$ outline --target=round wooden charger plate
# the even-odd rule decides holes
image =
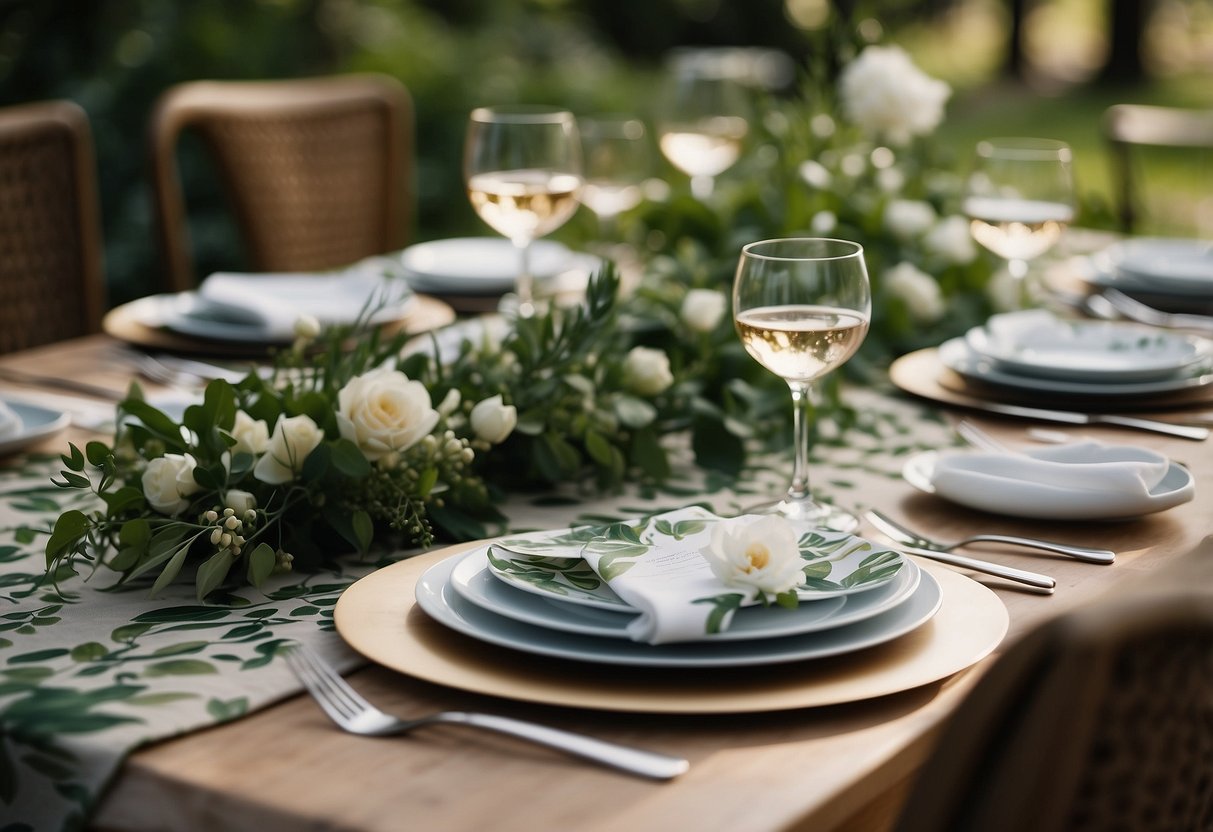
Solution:
[[[103,331],[115,338],[145,349],[180,353],[248,358],[265,356],[275,349],[282,349],[283,344],[251,343],[200,339],[142,323],[138,305],[147,299],[141,299],[113,308],[102,320]],[[447,325],[455,321],[455,312],[450,305],[434,297],[418,294],[404,318],[384,326],[384,331],[390,334],[402,328],[410,334],[421,334]]]
[[[981,410],[989,403],[1002,403],[1057,410],[1061,409],[1083,412],[1143,411],[1162,414],[1187,406],[1207,406],[1213,399],[1213,384],[1194,390],[1154,397],[1104,397],[1094,400],[1090,397],[1075,398],[1046,393],[1035,395],[1028,391],[1023,393],[971,382],[945,366],[939,358],[937,348],[932,347],[911,352],[893,361],[889,369],[889,376],[894,385],[905,392],[937,402]]]
[[[490,645],[450,630],[433,620],[415,605],[415,586],[421,575],[438,560],[460,554],[479,543],[452,547],[396,563],[360,579],[342,594],[334,611],[337,630],[353,648],[375,662],[419,679],[468,691],[530,702],[613,711],[694,714],[758,712],[829,705],[868,699],[908,690],[946,678],[976,663],[995,649],[1008,629],[1008,613],[992,590],[962,575],[918,561],[939,581],[943,594],[942,608],[931,621],[905,636],[881,646],[830,659],[734,669],[664,669],[620,667],[554,659]]]

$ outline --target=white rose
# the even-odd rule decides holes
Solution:
[[[633,391],[643,396],[654,396],[666,390],[673,382],[668,356],[660,350],[643,347],[635,347],[626,355],[623,367],[624,384]]]
[[[286,418],[280,418],[276,424],[266,452],[258,461],[253,470],[254,478],[269,484],[279,484],[293,480],[298,476],[307,457],[324,440],[324,433],[312,419],[305,415]]]
[[[946,83],[930,77],[916,67],[906,52],[898,47],[869,46],[854,60],[845,67],[839,79],[839,90],[845,112],[850,120],[867,131],[884,135],[893,144],[905,144],[912,136],[930,134],[942,120],[944,106],[952,91]]]
[[[264,453],[269,444],[269,427],[263,420],[255,419],[243,411],[237,411],[234,423],[230,433],[237,440],[231,451],[248,453],[255,456]]]
[[[890,200],[885,209],[884,216],[884,226],[899,239],[906,240],[920,235],[932,228],[937,218],[934,208],[928,203],[916,200]]]
[[[971,235],[968,221],[964,216],[952,215],[943,219],[932,228],[923,239],[923,245],[926,250],[943,258],[948,263],[962,265],[970,263],[977,257],[978,251]]]
[[[876,175],[877,183],[881,190],[887,193],[895,193],[900,191],[904,187],[906,178],[904,173],[898,167],[891,167],[880,170]]]
[[[247,491],[236,489],[227,490],[224,500],[225,508],[230,508],[234,511],[236,516],[241,517],[247,512],[256,508],[256,500],[253,494]]]
[[[702,552],[715,575],[726,585],[753,588],[761,592],[776,595],[805,583],[804,563],[800,554],[797,534],[793,525],[786,519],[777,515],[769,515],[757,518],[743,517],[721,521],[713,527],[710,543]]]
[[[517,423],[517,411],[513,405],[503,405],[503,397],[499,394],[476,403],[470,414],[471,426],[477,437],[487,442],[495,444],[502,442],[512,433]]]
[[[808,160],[799,165],[799,173],[801,177],[809,186],[821,190],[828,188],[832,180],[832,176],[829,170],[819,162],[812,160]]]
[[[819,234],[828,234],[834,231],[837,225],[837,216],[832,212],[827,210],[823,210],[816,213],[811,220],[810,225],[813,232]]]
[[[715,329],[723,317],[727,307],[727,300],[722,292],[706,289],[691,289],[685,296],[680,312],[682,320],[692,331],[703,333],[710,332]]]
[[[149,462],[143,473],[141,483],[144,494],[149,504],[156,511],[162,514],[174,516],[185,510],[189,503],[188,497],[201,489],[192,476],[197,461],[190,455],[167,454]]]
[[[946,311],[946,305],[940,287],[935,279],[909,262],[902,262],[884,273],[884,284],[889,294],[903,300],[912,319],[921,323],[931,323],[940,319]]]
[[[299,316],[296,320],[293,327],[294,335],[298,338],[308,340],[316,338],[321,333],[321,326],[318,320],[312,315],[305,314]]]
[[[356,443],[369,461],[376,461],[390,452],[405,451],[433,429],[439,420],[439,413],[432,407],[429,392],[421,382],[410,380],[400,371],[381,368],[350,380],[338,393],[338,422],[342,436]]]

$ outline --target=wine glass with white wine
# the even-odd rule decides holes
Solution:
[[[578,120],[583,147],[584,181],[580,196],[581,200],[599,219],[599,235],[604,243],[609,243],[613,224],[618,215],[635,207],[643,200],[643,182],[650,172],[651,160],[645,124],[637,118],[621,115],[601,115]]]
[[[849,531],[858,526],[858,519],[847,511],[813,498],[809,483],[810,408],[813,383],[844,363],[856,352],[866,336],[871,316],[871,293],[863,249],[858,243],[824,238],[788,238],[751,243],[743,247],[733,287],[735,326],[746,351],[764,367],[784,379],[790,387],[794,409],[794,463],[790,487],[783,499],[750,510],[762,513],[778,513],[800,524]]]
[[[519,266],[516,282],[517,316],[528,317],[534,314],[533,279],[529,265],[530,244],[560,227],[575,213],[582,181],[581,148],[575,119],[569,111],[546,108],[506,107],[483,107],[471,112],[465,146],[464,171],[470,202],[482,220],[513,243],[518,252]]]
[[[714,190],[715,178],[739,160],[748,130],[749,104],[746,88],[719,61],[691,60],[692,56],[685,56],[674,63],[661,104],[659,123],[659,147],[672,165],[691,177],[692,194],[698,199],[708,199]]]
[[[1018,285],[1019,302],[1025,304],[1030,300],[1031,290],[1027,280],[1030,262],[1050,249],[1073,220],[1075,212],[1071,148],[1062,141],[1030,138],[985,139],[977,144],[974,169],[967,182],[963,208],[970,220],[971,233],[976,241],[1008,262],[1008,270]]]

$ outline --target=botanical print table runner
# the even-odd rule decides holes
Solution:
[[[344,671],[359,663],[333,630],[332,610],[343,588],[375,568],[410,553],[398,553],[377,562],[339,558],[329,572],[277,576],[260,592],[247,586],[199,605],[191,581],[183,579],[151,599],[146,585],[115,588],[108,572],[57,575],[58,589],[44,581],[44,531],[77,495],[51,486],[48,479],[62,467],[57,457],[41,456],[0,474],[0,831],[78,829],[126,754],[140,745],[240,717],[301,689],[277,654],[292,641],[308,643]],[[618,496],[570,492],[515,496],[503,507],[513,530],[530,530],[618,520],[696,503],[726,515],[784,491],[790,464],[788,454],[760,457],[738,482],[694,468],[687,453],[682,454],[673,479],[661,486],[633,487]],[[814,448],[814,488],[821,494],[853,509],[868,506],[869,485],[897,477],[908,454],[951,444],[950,434],[938,418],[915,404],[856,389],[847,394],[858,415],[854,427]]]

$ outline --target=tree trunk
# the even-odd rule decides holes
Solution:
[[[1109,10],[1107,26],[1109,49],[1105,62],[1098,75],[1100,83],[1125,85],[1143,82],[1146,76],[1140,46],[1148,16],[1146,4],[1149,0],[1109,0]]]
[[[1023,45],[1023,29],[1027,8],[1027,0],[1009,0],[1010,25],[1007,50],[1003,65],[1003,75],[1008,78],[1016,80],[1023,80],[1025,74],[1026,62]]]

